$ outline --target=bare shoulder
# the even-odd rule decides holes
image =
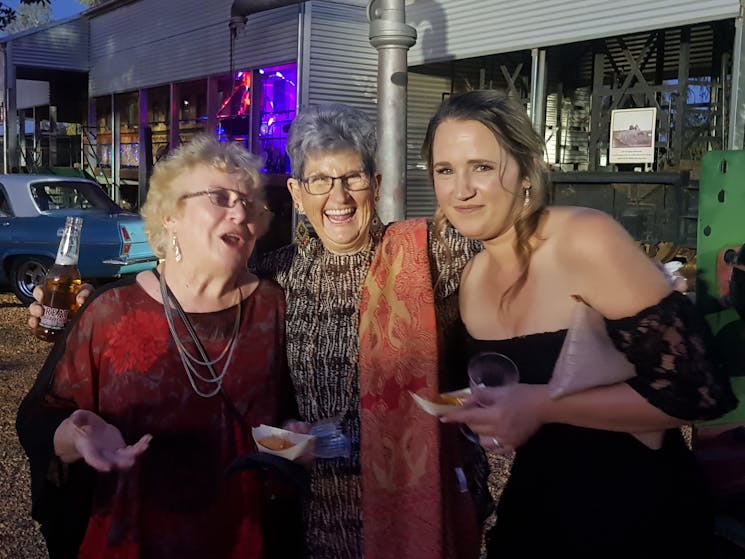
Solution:
[[[475,270],[477,270],[484,265],[488,257],[486,252],[481,252],[475,255],[464,265],[461,275],[460,284],[461,288],[469,282],[469,278],[472,278],[475,274]]]
[[[587,235],[600,234],[604,235],[611,234],[618,234],[624,230],[613,217],[604,212],[592,208],[580,207],[552,207],[547,210],[548,214],[547,227],[557,234],[562,236],[564,240],[583,240]]]
[[[642,309],[658,302],[670,289],[668,282],[657,266],[644,253],[628,232],[613,217],[600,211],[586,208],[558,208],[555,217],[547,223],[547,230],[554,234],[550,236],[558,264],[572,280],[582,298],[610,319],[629,316]]]
[[[161,303],[162,303],[162,300],[160,288],[160,284],[158,279],[152,269],[139,272],[136,276],[136,282],[145,292],[149,296],[153,299]]]
[[[579,207],[557,207],[550,210],[546,226],[546,230],[550,238],[554,239],[557,253],[561,259],[575,265],[583,261],[592,262],[599,258],[607,258],[620,250],[624,253],[628,251],[639,251],[633,239],[623,227],[611,216],[601,211],[589,208]]]

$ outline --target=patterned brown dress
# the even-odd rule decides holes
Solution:
[[[310,423],[329,418],[339,418],[344,432],[352,438],[351,458],[318,459],[315,463],[311,477],[312,493],[306,508],[306,540],[311,559],[358,559],[363,556],[360,463],[360,406],[358,356],[359,339],[358,328],[361,287],[384,231],[381,227],[373,232],[371,249],[350,255],[331,254],[317,238],[310,238],[301,246],[291,245],[268,255],[258,264],[256,272],[270,276],[284,288],[287,299],[287,337],[288,361],[297,396],[300,419]],[[440,385],[443,390],[459,388],[467,384],[456,337],[449,335],[458,324],[457,289],[463,267],[478,248],[449,229],[440,238],[429,224],[429,250],[442,359],[440,366]],[[458,466],[449,462],[460,461],[482,517],[488,512],[491,503],[486,482],[487,470],[485,457],[479,448],[464,442],[456,452],[450,447],[445,468],[449,471]]]

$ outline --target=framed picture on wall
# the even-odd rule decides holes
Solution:
[[[646,108],[623,109],[613,110],[611,114],[611,126],[609,143],[610,147],[609,158],[610,163],[654,163],[656,108],[648,107]]]

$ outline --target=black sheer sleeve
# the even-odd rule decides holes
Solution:
[[[481,242],[468,240],[457,232],[452,226],[448,225],[440,235],[435,230],[434,225],[431,221],[428,228],[429,244],[429,252],[432,278],[435,289],[435,298],[441,300],[457,293],[463,269],[470,259],[482,249]]]
[[[717,418],[735,407],[737,403],[728,378],[715,365],[706,352],[706,343],[710,336],[708,326],[699,311],[685,295],[674,291],[655,305],[641,311],[634,316],[615,320],[606,320],[607,331],[616,346],[636,368],[637,375],[626,382],[654,406],[673,417],[688,420],[705,420]]]
[[[463,335],[458,306],[458,289],[463,268],[481,248],[481,243],[467,240],[449,225],[440,236],[430,221],[428,230],[430,270],[433,282],[438,330],[439,364],[439,386],[441,391],[457,390],[468,385],[466,370],[466,353],[463,346]],[[479,526],[483,526],[484,521],[492,511],[494,505],[489,486],[489,465],[486,455],[481,447],[473,444],[463,437],[457,426],[443,425],[441,431],[441,459],[443,488],[455,488],[460,482],[453,477],[460,471],[465,475],[473,509]],[[451,491],[445,491],[445,525],[458,525],[456,518],[461,517],[464,525],[468,525],[469,503],[463,501],[463,495],[453,495]]]
[[[72,464],[63,464],[56,456],[53,446],[53,437],[57,428],[76,408],[71,401],[67,407],[63,402],[56,401],[50,406],[49,395],[53,382],[56,365],[66,350],[66,334],[52,349],[31,390],[21,402],[16,419],[16,429],[21,444],[29,460],[31,482],[32,516],[39,524],[47,545],[50,559],[71,559],[76,557],[86,529],[92,500],[95,477],[95,472],[82,461]]]
[[[297,249],[296,245],[288,245],[256,257],[249,265],[250,270],[261,277],[274,280],[285,290],[293,260],[297,253]]]

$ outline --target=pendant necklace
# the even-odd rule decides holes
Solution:
[[[240,327],[242,311],[242,299],[240,287],[238,289],[238,298],[236,318],[231,336],[221,353],[214,359],[209,359],[202,343],[183,309],[165,281],[164,273],[160,274],[154,269],[155,276],[159,278],[161,296],[163,301],[165,315],[171,336],[176,346],[190,384],[197,395],[207,398],[214,396],[221,391],[223,381],[233,357]],[[196,357],[190,353],[181,340],[176,330],[173,310],[174,308],[199,353],[200,357]],[[201,375],[197,369],[198,365],[207,368],[209,376]],[[222,359],[226,359],[220,373],[216,372],[215,367]],[[204,391],[198,386],[199,382],[207,384],[210,388]]]

